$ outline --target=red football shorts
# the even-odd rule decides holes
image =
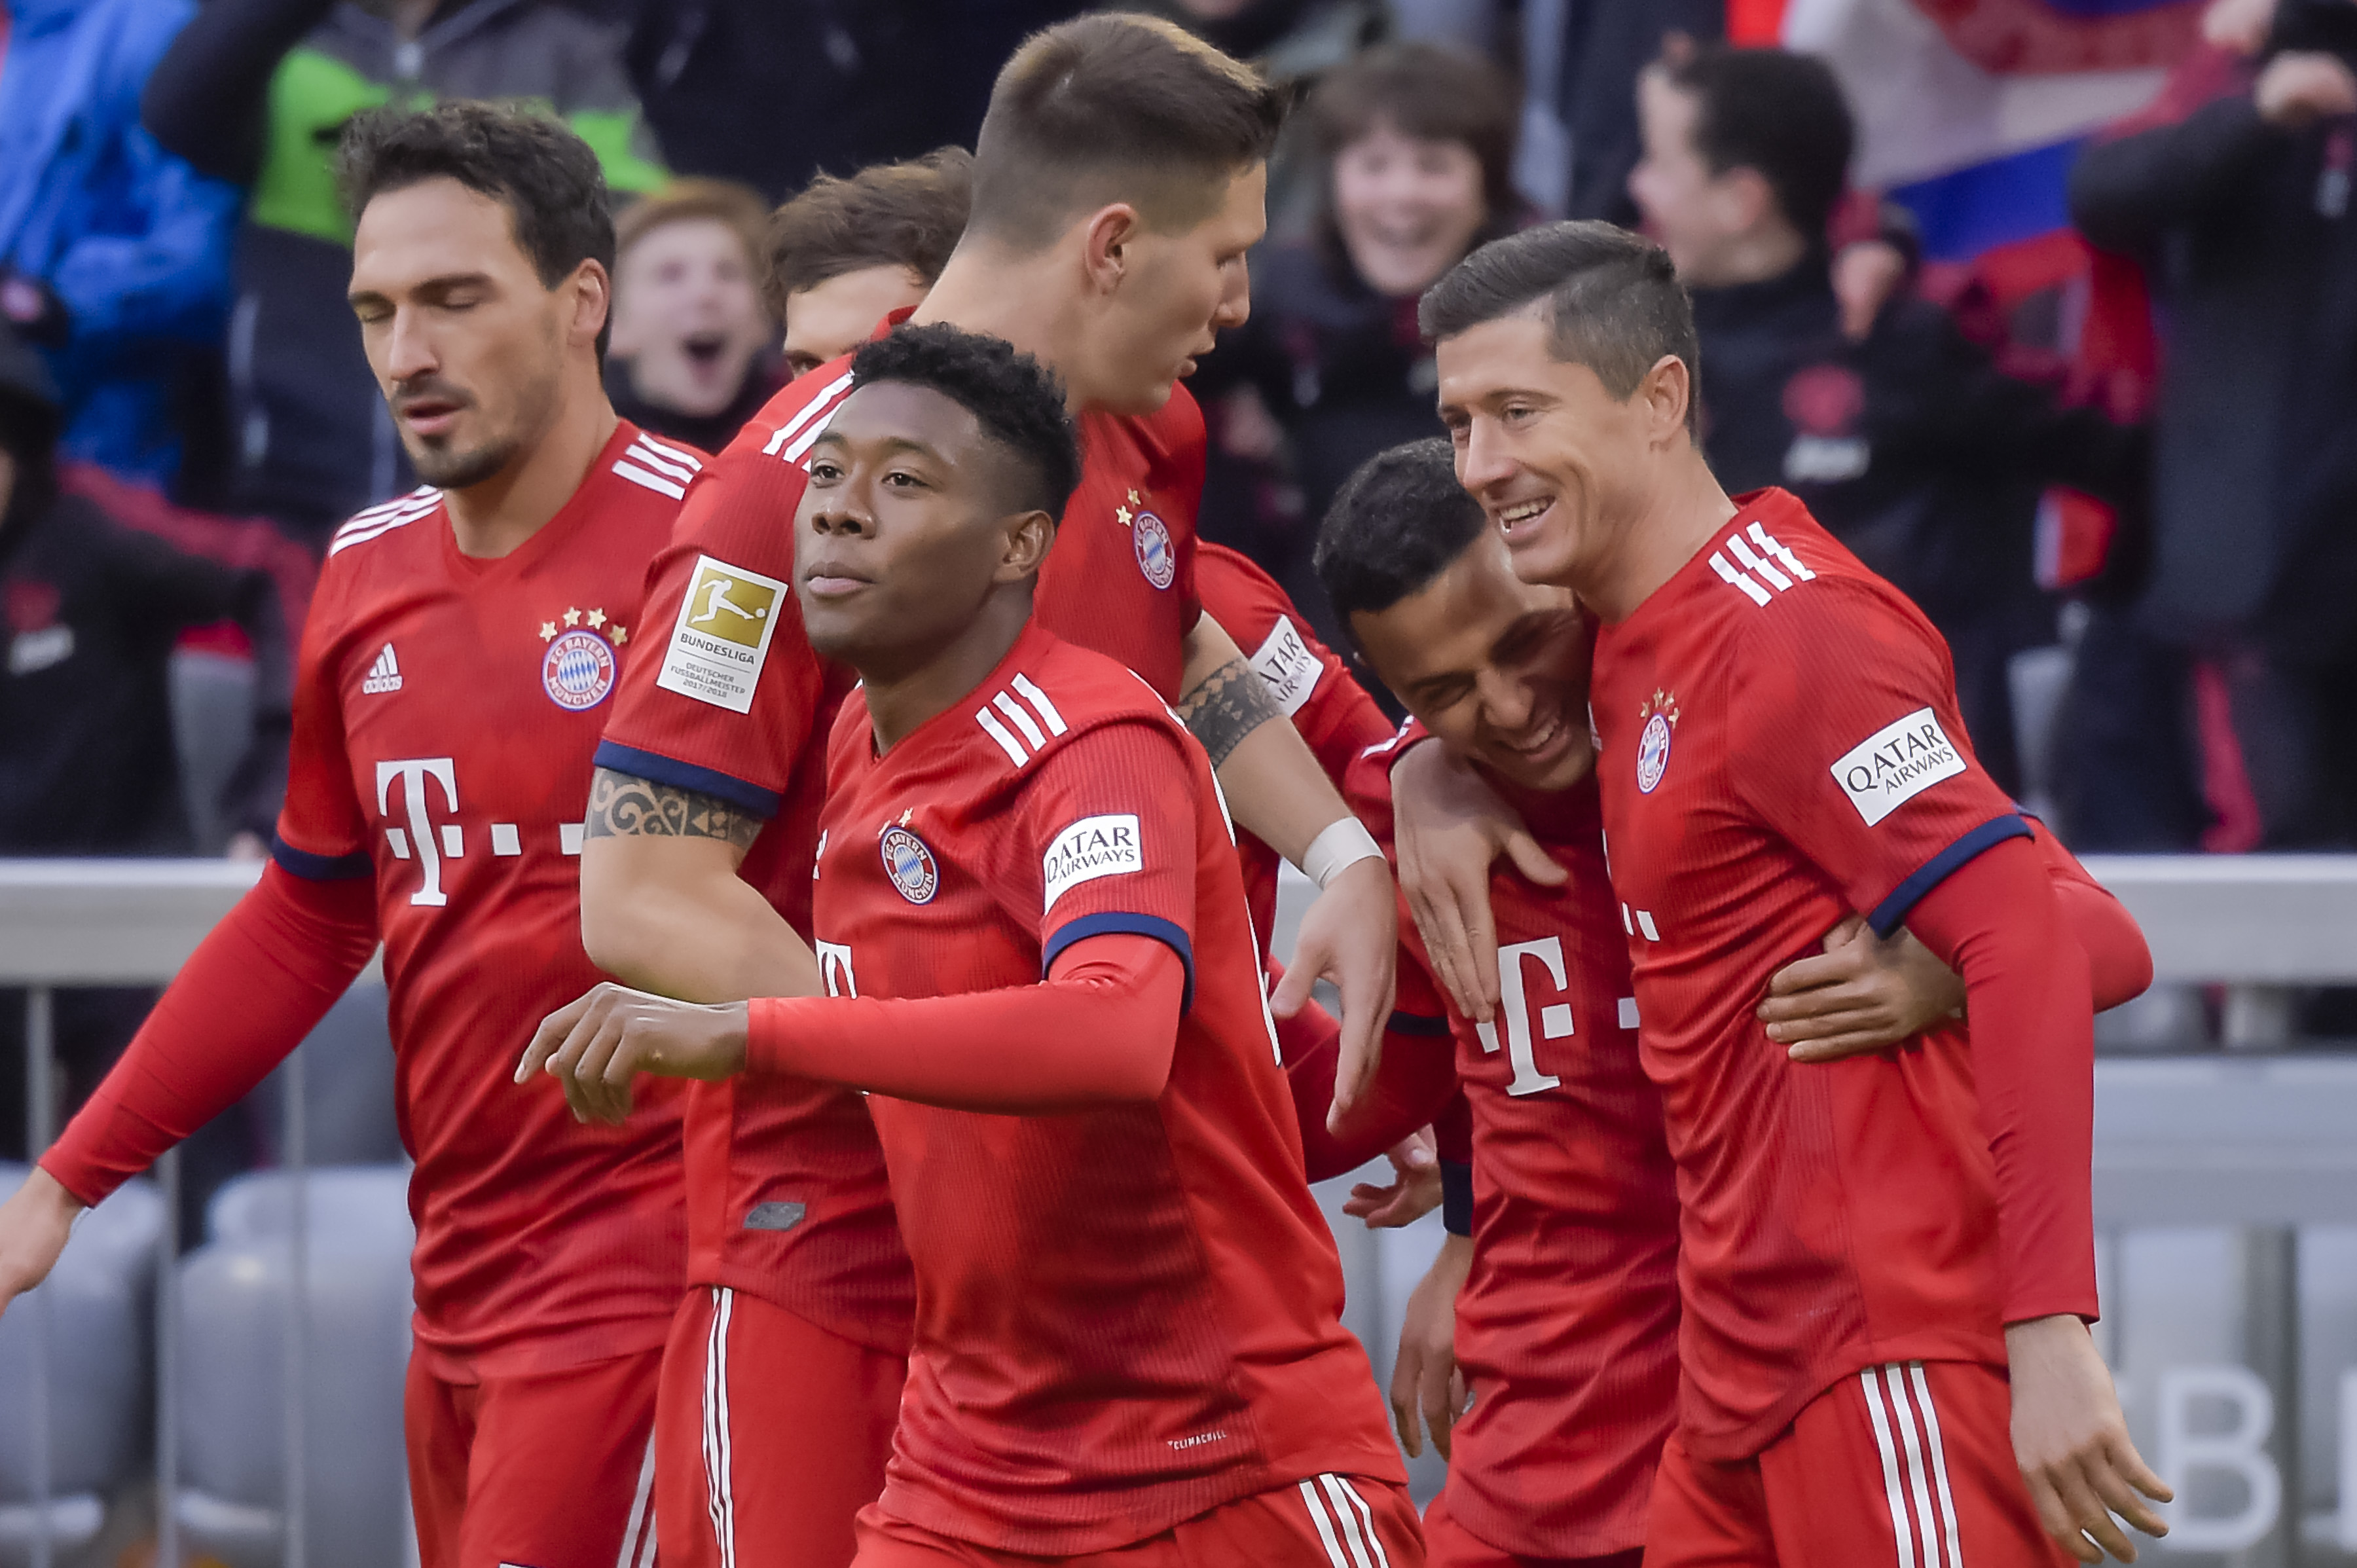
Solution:
[[[1423,1526],[1428,1568],[1641,1568],[1644,1555],[1638,1547],[1608,1555],[1577,1557],[1554,1556],[1539,1557],[1501,1551],[1466,1530],[1448,1512],[1446,1488],[1424,1512]]]
[[[538,1376],[457,1384],[437,1378],[413,1354],[404,1390],[404,1424],[408,1466],[421,1568],[497,1568],[505,1563],[540,1568],[652,1568],[656,1546],[652,1506],[653,1455],[651,1441],[661,1352],[651,1350]]]
[[[1835,1563],[1846,1568],[1963,1568],[1963,1564],[2057,1565],[2074,1562],[2045,1535],[2017,1466],[2009,1434],[2009,1385],[2001,1369],[1968,1362],[1908,1362],[1871,1366],[1821,1393],[1755,1460],[1722,1464],[1692,1457],[1676,1434],[1670,1438],[1652,1494],[1645,1568],[1808,1568]]]
[[[1120,1548],[1061,1558],[1022,1555],[992,1550],[910,1525],[870,1505],[858,1517],[858,1568],[1036,1568],[1052,1563],[1095,1568],[1420,1568],[1426,1557],[1415,1509],[1404,1487],[1361,1477],[1325,1475],[1221,1506],[1155,1536]]]
[[[843,1338],[757,1296],[724,1287],[695,1287],[683,1297],[664,1351],[656,1424],[657,1492],[662,1568],[847,1568],[855,1554],[854,1516],[879,1495],[907,1369],[905,1359]]]

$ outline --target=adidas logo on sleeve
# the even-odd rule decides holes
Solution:
[[[361,682],[362,693],[370,694],[381,694],[397,692],[402,688],[403,681],[393,644],[389,642],[384,645]]]

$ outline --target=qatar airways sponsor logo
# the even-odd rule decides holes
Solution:
[[[1310,652],[1290,617],[1280,617],[1272,632],[1249,660],[1287,717],[1296,715],[1314,693],[1323,671],[1322,663]]]
[[[1900,805],[1937,782],[1964,771],[1966,762],[1944,733],[1932,707],[1926,706],[1876,731],[1831,766],[1831,774],[1868,826],[1878,824]]]
[[[1056,835],[1043,856],[1044,909],[1050,909],[1071,888],[1104,875],[1135,873],[1145,869],[1137,815],[1123,813],[1097,815],[1078,820]]]

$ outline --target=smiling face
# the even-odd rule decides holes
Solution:
[[[1221,204],[1209,217],[1180,231],[1162,232],[1135,222],[1120,240],[1120,273],[1078,346],[1077,363],[1059,364],[1079,404],[1108,413],[1150,414],[1167,403],[1175,381],[1193,372],[1197,360],[1213,348],[1218,331],[1243,324],[1250,307],[1246,254],[1265,231],[1266,166],[1256,163],[1226,181]]]
[[[1549,307],[1544,300],[1440,341],[1436,351],[1441,418],[1450,434],[1458,481],[1480,502],[1523,580],[1588,591],[1606,575],[1644,510],[1667,428],[1683,444],[1684,366],[1667,358],[1626,401],[1613,396],[1590,368],[1555,358]],[[1675,392],[1674,410],[1662,400]],[[1656,384],[1673,376],[1675,389]]]
[[[718,217],[691,217],[662,223],[640,236],[618,258],[612,354],[630,362],[633,387],[650,401],[698,417],[716,413],[733,399],[770,330],[755,283],[752,263],[741,236]]]
[[[1036,573],[1055,525],[1046,512],[1006,510],[1006,497],[1025,493],[1017,459],[987,435],[977,417],[956,401],[929,387],[879,381],[862,385],[846,397],[812,449],[809,481],[797,511],[795,582],[810,641],[821,654],[845,661],[870,680],[894,680],[929,662],[976,622],[984,601],[1006,585],[1024,583]]]
[[[445,177],[379,194],[369,201],[357,224],[349,299],[361,327],[362,344],[414,467],[425,483],[460,490],[495,477],[537,444],[554,422],[567,356],[591,351],[603,317],[608,281],[600,263],[586,260],[553,288],[544,285],[517,241],[507,206]]]
[[[1488,216],[1483,192],[1483,171],[1475,151],[1462,142],[1410,137],[1381,119],[1336,154],[1331,173],[1335,222],[1352,266],[1368,285],[1386,296],[1404,297],[1419,294],[1464,255]]]
[[[791,374],[798,377],[858,348],[891,311],[920,303],[928,289],[926,282],[909,267],[887,264],[855,269],[787,295],[783,350]]]
[[[1520,581],[1496,532],[1484,530],[1449,566],[1420,589],[1383,610],[1352,613],[1351,628],[1371,667],[1420,722],[1453,753],[1476,760],[1507,781],[1534,790],[1556,791],[1577,783],[1592,769],[1594,755],[1587,712],[1593,632],[1569,591]]]

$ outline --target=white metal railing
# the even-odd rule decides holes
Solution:
[[[2224,1054],[2099,1061],[2094,1189],[2098,1218],[2105,1226],[2244,1226],[2287,1238],[2293,1226],[2357,1222],[2357,1056]],[[2228,858],[2093,858],[2087,863],[2144,926],[2160,982],[2228,986],[2228,1046],[2266,1047],[2287,1037],[2290,986],[2357,983],[2357,856]],[[50,991],[65,985],[163,983],[258,875],[257,866],[213,861],[0,861],[0,984],[28,986],[27,1135],[36,1152],[54,1136]],[[174,1265],[178,1249],[176,1160],[158,1165],[167,1217],[157,1261],[156,1306],[160,1568],[179,1568],[173,1498],[176,1466]],[[288,1336],[285,1563],[302,1568],[304,1454],[299,1353],[304,1289],[296,1288]],[[1287,950],[1309,887],[1288,867],[1281,897],[1277,950]],[[285,1154],[298,1176],[305,1144],[303,1085],[287,1084]],[[309,1206],[295,1192],[294,1282],[307,1280],[300,1253]],[[33,1568],[53,1568],[48,1543],[35,1540]],[[37,1375],[32,1419],[39,1423],[47,1380]]]

